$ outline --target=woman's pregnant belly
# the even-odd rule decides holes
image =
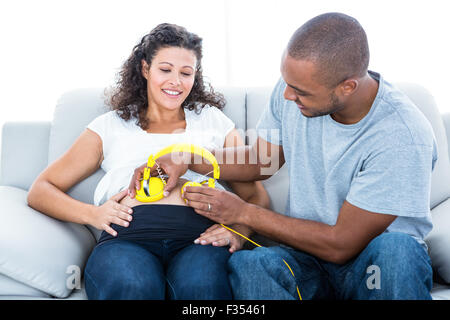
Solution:
[[[129,197],[128,195],[121,200],[120,203],[130,207],[133,207],[139,205],[163,204],[165,204],[187,206],[185,202],[181,197],[181,187],[189,180],[183,179],[179,179],[175,188],[170,192],[169,196],[163,198],[157,201],[151,202],[141,202],[134,198]]]
[[[111,226],[117,233],[117,238],[136,241],[147,240],[157,240],[166,239],[183,240],[191,242],[214,223],[214,222],[196,213],[193,208],[187,206],[181,196],[181,188],[187,180],[180,178],[175,188],[171,191],[170,195],[154,202],[141,202],[133,198],[127,196],[119,202],[133,208],[133,218],[128,227],[111,224]],[[116,238],[103,231],[98,243],[109,240]]]

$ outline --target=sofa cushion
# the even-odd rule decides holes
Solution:
[[[271,92],[273,88],[267,87],[254,87],[248,89],[246,101],[247,105],[247,128],[248,144],[253,144],[256,140],[257,136],[255,131],[256,125],[262,113],[269,102]],[[272,176],[266,180],[261,181],[268,192],[270,199],[272,210],[281,213],[285,212],[289,187],[289,175],[287,165],[285,165]]]
[[[450,286],[436,283],[434,283],[431,292],[430,291],[433,300],[450,300]]]
[[[442,116],[444,124],[444,126],[446,130],[448,146],[449,154],[449,158],[450,156],[450,113],[444,113]]]
[[[27,190],[36,178],[46,167],[48,163],[48,149],[49,137],[51,125],[50,121],[34,122],[7,122],[3,127],[2,133],[1,154],[1,170],[0,185],[8,185]]]
[[[450,211],[450,198],[436,207],[432,210],[433,228],[425,240],[426,244],[428,245],[430,258],[432,262],[433,268],[445,282],[450,284]]]
[[[266,108],[269,102],[271,93],[273,88],[267,87],[254,87],[248,89],[247,94],[246,100],[247,110],[247,130],[252,130],[256,128],[256,125],[265,108]]]
[[[51,296],[41,291],[24,284],[4,275],[0,274],[0,300],[4,296],[27,296],[43,298],[50,298]]]
[[[50,133],[48,162],[52,163],[70,148],[79,135],[83,132],[87,124],[99,115],[107,111],[104,104],[103,89],[97,88],[90,88],[88,89],[78,89],[64,93],[59,99],[55,109]],[[98,182],[104,174],[103,170],[99,169],[95,174],[80,182],[69,190],[67,194],[76,199],[88,203],[93,203],[93,196],[95,188]]]
[[[0,273],[15,280],[55,297],[65,298],[71,293],[72,288],[66,284],[73,272],[68,273],[70,266],[76,266],[83,270],[87,259],[96,242],[89,230],[82,225],[60,221],[43,214],[27,206],[27,191],[12,187],[0,186],[0,218],[2,222],[0,226]]]
[[[246,124],[245,91],[243,88],[233,87],[219,87],[214,91],[216,91],[224,95],[226,101],[226,105],[223,110],[224,114],[228,116],[235,124],[237,129],[245,130]]]

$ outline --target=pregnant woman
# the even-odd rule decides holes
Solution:
[[[40,174],[30,189],[28,200],[30,206],[48,215],[61,220],[90,225],[102,231],[98,243],[89,257],[84,274],[86,293],[90,299],[232,299],[226,266],[230,254],[242,247],[244,240],[208,219],[196,214],[194,210],[186,205],[180,195],[180,188],[187,180],[200,182],[208,178],[190,171],[179,179],[177,188],[161,199],[153,202],[142,202],[128,196],[127,189],[135,168],[147,160],[149,156],[174,143],[192,144],[207,149],[244,145],[232,121],[221,110],[225,104],[222,96],[205,87],[202,76],[201,60],[202,56],[201,38],[182,27],[162,23],[144,37],[134,48],[119,73],[117,84],[106,97],[111,110],[93,120],[66,153]],[[100,166],[106,173],[95,190],[93,205],[78,201],[65,194],[70,188],[96,171]],[[244,200],[267,207],[269,202],[267,194],[260,182],[248,183],[229,182],[231,189]],[[234,224],[235,229],[246,236],[252,231]],[[224,188],[216,181],[215,188]],[[202,242],[194,241],[201,236]]]

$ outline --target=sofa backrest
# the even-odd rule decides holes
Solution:
[[[107,110],[104,105],[103,94],[103,89],[99,88],[74,90],[63,94],[58,101],[52,122],[48,129],[42,130],[42,134],[34,139],[45,139],[48,134],[48,163],[53,162],[69,148],[91,120]],[[408,83],[400,83],[396,85],[408,95],[424,114],[432,125],[437,140],[439,157],[432,177],[431,208],[450,197],[450,173],[448,139],[442,116],[437,108],[433,98],[429,92],[419,85]],[[270,87],[241,88],[233,87],[215,88],[224,94],[227,104],[223,112],[236,123],[237,128],[247,133],[254,129],[259,118],[269,99],[271,91]],[[277,174],[263,182],[271,197],[272,209],[279,212],[284,212],[288,191],[289,179],[285,165]],[[36,175],[36,172],[29,172],[20,165],[21,171],[17,173],[14,166],[9,165],[14,161],[2,153],[2,184],[16,186],[27,189]],[[94,191],[97,184],[105,172],[100,169],[93,175],[73,187],[69,192],[71,196],[81,201],[92,203]],[[4,126],[10,137],[15,124]],[[3,141],[3,150],[10,149],[8,141]],[[47,142],[35,144],[41,148],[47,147]],[[14,144],[19,133],[16,133],[10,144]],[[450,135],[450,115],[447,118],[448,129]],[[18,153],[17,157],[28,157]],[[19,129],[23,136],[23,129]],[[23,123],[22,128],[27,124]],[[18,182],[14,180],[22,179]]]
[[[48,160],[49,164],[53,162],[66,152],[89,123],[96,117],[107,111],[103,101],[103,90],[96,88],[89,88],[85,89],[79,89],[66,92],[58,99],[54,113],[50,132]],[[79,183],[69,190],[68,193],[71,197],[84,202],[93,203],[93,197],[96,186],[104,174],[104,170],[100,169],[97,172]]]
[[[46,167],[48,163],[48,148],[51,125],[50,121],[35,121],[31,122],[27,121],[11,122],[4,123],[2,130],[2,135],[0,169],[0,186],[8,186],[28,190],[35,179]]]
[[[289,177],[287,165],[283,165],[283,167],[271,177],[266,180],[263,180],[263,184],[270,197],[271,207],[275,212],[281,213],[285,211],[286,207],[289,188]],[[255,87],[247,89],[247,97],[246,101],[247,111],[247,132],[249,137],[253,137],[256,135],[254,132],[258,121],[263,111],[266,107],[269,101],[272,89],[271,87]]]

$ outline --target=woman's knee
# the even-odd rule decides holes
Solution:
[[[227,273],[219,272],[214,275],[210,273],[206,275],[201,270],[197,270],[183,278],[176,279],[167,279],[169,290],[170,299],[193,300],[232,300],[232,295],[231,286],[230,286]]]
[[[227,248],[219,247],[196,245],[192,245],[179,252],[170,263],[167,274],[167,280],[169,287],[169,292],[172,299],[232,299],[231,289],[228,280],[227,267],[227,261],[230,255]]]
[[[85,278],[86,292],[89,299],[163,299],[165,290],[165,280],[162,267],[158,259],[141,247],[130,243],[118,241],[114,242],[112,241],[96,247],[92,253],[85,268]]]
[[[101,278],[107,282],[112,277],[118,277],[122,275],[126,267],[132,269],[137,267],[135,259],[141,255],[145,255],[148,254],[146,250],[135,244],[125,241],[117,239],[118,240],[111,240],[100,244],[95,247],[88,259],[85,269],[85,273],[87,273],[92,277]]]

